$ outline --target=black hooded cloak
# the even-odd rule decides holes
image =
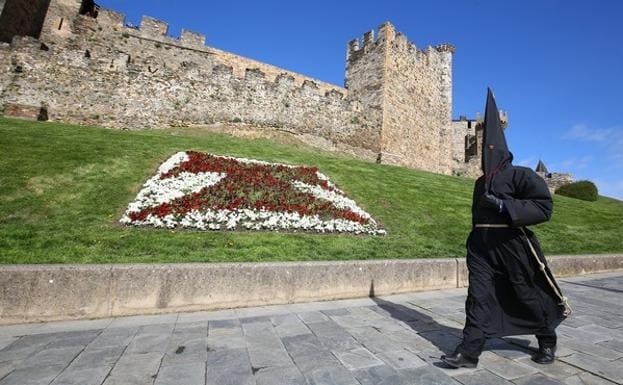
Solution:
[[[533,232],[524,227],[544,222],[550,219],[553,207],[552,199],[544,180],[531,169],[512,165],[512,155],[508,150],[493,97],[489,89],[486,113],[482,164],[484,175],[476,181],[473,196],[472,216],[473,228],[467,239],[467,265],[469,272],[468,296],[466,302],[466,322],[463,342],[459,349],[465,354],[478,357],[486,338],[527,334],[554,334],[554,330],[566,316],[566,302],[547,264],[538,241]],[[482,204],[483,196],[488,193],[502,200],[503,210]]]

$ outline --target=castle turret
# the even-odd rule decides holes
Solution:
[[[350,42],[347,49],[346,87],[349,92],[349,98],[360,101],[365,112],[372,117],[372,121],[379,133],[379,142],[375,149],[380,152],[382,161],[444,173],[452,173],[451,119],[452,97],[452,56],[455,48],[448,44],[428,48],[424,51],[419,50],[388,21],[379,27],[378,39],[374,39],[374,30],[364,34],[361,46],[357,39]]]

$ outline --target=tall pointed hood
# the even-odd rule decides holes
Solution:
[[[496,105],[493,93],[489,87],[485,111],[483,140],[482,157],[482,169],[485,175],[487,191],[490,191],[491,181],[495,175],[505,168],[512,162],[512,155],[509,151],[500,119],[500,114]]]

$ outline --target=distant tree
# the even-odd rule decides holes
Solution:
[[[556,189],[555,193],[561,195],[582,200],[589,201],[596,201],[598,194],[598,190],[595,184],[590,181],[585,180],[566,184]]]

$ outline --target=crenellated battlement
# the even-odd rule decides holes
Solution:
[[[378,33],[375,39],[375,30],[366,31],[361,38],[356,38],[348,42],[347,47],[347,60],[356,60],[378,48],[385,49],[393,48],[398,51],[407,53],[418,59],[427,61],[433,55],[450,53],[454,55],[455,47],[451,44],[441,44],[434,46],[429,46],[424,50],[419,50],[403,33],[396,31],[395,27],[390,22],[386,22],[378,27]]]
[[[156,38],[168,35],[168,23],[148,16],[143,16],[140,23],[139,30],[142,35],[149,37],[154,37]]]

